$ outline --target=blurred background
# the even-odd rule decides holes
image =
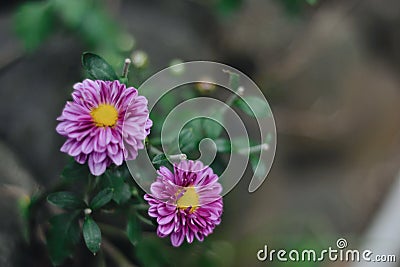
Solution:
[[[147,77],[175,62],[197,60],[211,60],[231,65],[251,77],[264,92],[275,116],[278,138],[275,162],[266,182],[253,194],[247,192],[249,179],[244,178],[235,189],[224,198],[225,206],[222,225],[205,242],[160,252],[154,244],[159,241],[153,232],[135,253],[130,247],[124,253],[141,254],[140,261],[143,266],[153,266],[152,258],[162,257],[165,266],[351,266],[342,262],[304,263],[259,262],[255,254],[266,245],[275,249],[313,248],[320,249],[335,245],[337,238],[345,237],[352,248],[366,246],[370,241],[374,244],[387,244],[384,253],[400,256],[399,210],[400,200],[395,191],[400,159],[400,78],[400,2],[396,0],[204,0],[167,1],[155,0],[139,1],[117,0],[46,0],[42,1],[5,1],[0,4],[0,207],[0,266],[18,266],[22,258],[29,257],[29,266],[49,266],[47,262],[21,241],[21,220],[17,207],[20,200],[39,188],[45,188],[55,183],[67,159],[59,150],[64,140],[55,132],[56,120],[71,92],[73,84],[83,78],[80,58],[82,51],[92,51],[101,55],[120,71],[125,57],[132,58],[131,82],[137,87]],[[379,235],[381,227],[388,232],[387,236]],[[91,257],[83,252],[76,257]]]

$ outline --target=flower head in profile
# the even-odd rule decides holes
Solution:
[[[91,80],[87,79],[80,83],[77,83],[73,86],[72,101],[68,101],[65,106],[61,116],[56,119],[60,122],[56,129],[58,133],[68,138],[60,150],[74,157],[76,161],[82,164],[88,162],[89,168],[92,174],[97,176],[103,174],[108,166],[112,164],[121,165],[124,159],[128,160],[135,159],[139,149],[144,148],[143,141],[149,133],[152,122],[149,118],[149,113],[147,105],[147,100],[144,96],[139,96],[137,90],[132,87],[127,87],[118,81],[111,81]]]
[[[180,246],[185,239],[191,244],[196,237],[199,241],[203,241],[204,237],[212,233],[216,225],[220,224],[223,210],[223,203],[221,195],[222,187],[218,181],[218,177],[210,167],[204,165],[199,161],[184,160],[174,165],[174,170],[173,174],[167,167],[161,167],[158,171],[158,176],[155,182],[151,186],[151,194],[146,194],[145,199],[151,205],[148,212],[151,217],[157,218],[158,227],[157,233],[161,238],[170,235],[172,246]]]

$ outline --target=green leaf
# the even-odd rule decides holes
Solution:
[[[288,15],[296,16],[294,15],[300,15],[301,13],[304,9],[304,5],[306,1],[302,0],[276,0],[287,10],[285,11],[289,14]]]
[[[122,83],[126,85],[128,85],[128,78],[126,77],[120,77],[119,79],[120,83]]]
[[[142,222],[147,225],[152,226],[154,226],[154,223],[152,222],[153,221],[143,216],[138,213],[137,214],[137,218]]]
[[[246,97],[241,98],[243,99],[238,98],[234,103],[234,105],[241,109],[244,112],[248,115],[254,117],[259,118],[263,118],[271,115],[269,106],[268,105],[263,99],[253,96],[248,96]]]
[[[107,187],[111,188],[114,190],[112,198],[117,204],[122,204],[126,202],[131,196],[130,188],[128,184],[126,184],[123,177],[122,176],[122,172],[118,170],[114,170],[108,169],[110,170],[107,170],[102,180],[103,180],[103,184]]]
[[[31,2],[25,3],[19,7],[15,15],[14,20],[14,26],[16,33],[23,43],[26,50],[31,51],[35,49],[49,36],[53,29],[54,24],[52,11],[49,4],[44,1],[39,2]]]
[[[113,196],[113,191],[115,191],[111,188],[106,188],[98,193],[92,200],[89,206],[90,206],[91,209],[95,210],[100,208],[110,202]]]
[[[61,176],[64,179],[71,182],[79,179],[83,180],[87,178],[90,173],[87,165],[85,164],[80,164],[76,162],[72,157],[70,161],[63,170]]]
[[[224,15],[228,15],[239,9],[243,2],[243,0],[219,0],[217,8],[218,8],[219,12]]]
[[[197,118],[190,121],[185,125],[183,129],[191,129],[192,133],[192,140],[193,147],[197,147],[198,143],[203,139],[203,123],[204,119],[200,118]]]
[[[152,161],[152,162],[156,169],[159,169],[161,165],[162,166],[166,166],[170,163],[167,157],[163,152],[162,154],[155,155],[154,157]]]
[[[100,229],[94,220],[89,216],[86,216],[83,225],[83,234],[85,242],[87,247],[92,253],[96,254],[100,248],[101,242],[101,233]]]
[[[30,228],[31,206],[32,203],[30,197],[26,195],[24,195],[18,199],[18,209],[22,220],[21,225],[23,237],[25,241],[29,242],[30,236]]]
[[[82,209],[86,207],[86,205],[83,200],[79,198],[74,194],[70,192],[64,191],[53,193],[49,195],[48,194],[47,201],[50,203],[61,208],[68,209]]]
[[[310,5],[314,5],[318,3],[318,0],[306,0],[306,2]]]
[[[104,8],[98,5],[91,4],[91,8],[89,12],[86,13],[82,22],[83,22],[78,29],[81,34],[82,39],[86,42],[92,47],[99,47],[99,43],[104,53],[112,53],[117,54],[116,52],[118,40],[118,37],[121,33],[121,28],[110,16],[109,12]],[[121,56],[121,63],[123,59]]]
[[[63,263],[67,258],[72,256],[76,246],[80,239],[80,229],[78,220],[78,216],[79,212],[78,211],[71,213],[66,213],[54,216],[50,220],[50,228],[46,238],[49,255],[53,265],[59,265]]]
[[[202,126],[205,134],[207,138],[215,139],[219,137],[223,130],[223,128],[219,123],[214,120],[205,118],[205,119],[202,120]],[[223,121],[223,115],[224,114],[215,112],[213,118],[221,122]]]
[[[167,93],[163,95],[159,102],[162,109],[167,111],[168,110],[172,110],[177,104],[178,99],[176,95],[173,93]],[[185,92],[187,90],[183,90],[181,91]],[[163,121],[165,119],[164,115],[163,117]]]
[[[88,1],[76,0],[69,0],[67,1],[63,0],[51,0],[57,12],[60,16],[66,26],[70,28],[74,28],[79,27],[83,20],[86,12],[91,11],[90,7],[90,3]]]
[[[193,151],[194,146],[193,137],[194,139],[193,133],[193,129],[191,128],[187,128],[189,129],[182,129],[182,130],[179,135],[179,140],[180,148],[182,152],[190,152],[192,149]]]
[[[131,191],[129,185],[125,183],[123,183],[122,187],[120,187],[118,191],[114,191],[113,200],[118,204],[122,204],[126,202],[130,199],[131,195]]]
[[[221,153],[227,153],[231,152],[231,144],[229,140],[222,138],[220,138],[213,141],[215,142],[217,149],[217,151]]]
[[[126,227],[126,231],[128,238],[132,245],[136,246],[140,240],[141,238],[141,227],[138,219],[136,216],[136,214],[131,214],[128,219],[128,222]]]
[[[82,56],[82,63],[85,70],[89,73],[92,78],[99,80],[107,80],[111,81],[119,79],[112,67],[101,57],[95,54],[87,52],[85,52]]]

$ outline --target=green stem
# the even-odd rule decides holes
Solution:
[[[131,263],[129,259],[127,259],[123,253],[109,241],[103,238],[102,245],[103,248],[105,253],[107,253],[110,257],[117,265],[117,266],[126,267],[135,267],[137,266],[132,263]]]
[[[139,204],[133,205],[136,210],[147,210],[149,209],[149,205],[144,203]]]
[[[148,146],[148,150],[149,149],[151,153],[156,154],[162,154],[163,152],[151,144],[149,142]]]
[[[89,174],[88,177],[88,184],[84,195],[84,199],[86,203],[90,203],[89,202],[90,195],[93,189],[94,181],[92,181],[96,178],[91,174]]]
[[[135,186],[132,190],[132,196],[142,204],[146,204],[146,203],[142,197],[140,196],[139,192]]]
[[[227,100],[226,102],[225,102],[227,106],[231,107],[237,98],[242,95],[242,91],[240,90],[237,90],[236,93],[232,94]],[[240,89],[240,87],[238,88]]]
[[[123,78],[127,78],[128,77],[129,67],[131,63],[131,60],[128,58],[126,58],[124,62],[124,68],[123,66],[122,76]]]
[[[41,192],[36,196],[34,204],[35,206],[40,204],[46,200],[48,195],[51,193],[59,191],[66,185],[66,182],[63,180],[62,180],[54,186],[49,189],[47,189]]]
[[[153,137],[151,140],[151,144],[154,146],[161,146],[161,138],[159,138]]]
[[[233,107],[232,106],[236,100],[239,96],[243,96],[244,90],[244,88],[240,86],[239,85],[239,75],[236,73],[232,72],[228,70],[223,70],[224,72],[229,74],[229,88],[231,88],[235,91],[234,92],[225,102],[226,106],[223,106],[222,110],[221,111],[223,115],[229,107]]]
[[[244,148],[239,150],[237,153],[240,154],[247,154],[247,153],[251,154],[259,152],[262,150],[267,150],[269,149],[269,145],[265,143],[266,144],[263,144],[252,146],[248,148]]]

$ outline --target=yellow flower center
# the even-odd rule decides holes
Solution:
[[[93,109],[90,113],[91,116],[96,126],[101,127],[111,127],[115,125],[118,119],[118,112],[115,107],[109,104],[100,104],[99,106]]]
[[[192,212],[198,208],[199,206],[199,197],[196,191],[195,187],[187,187],[183,190],[185,190],[185,193],[178,199],[176,204],[179,209],[187,209],[188,207],[192,207],[191,208],[190,212]]]

